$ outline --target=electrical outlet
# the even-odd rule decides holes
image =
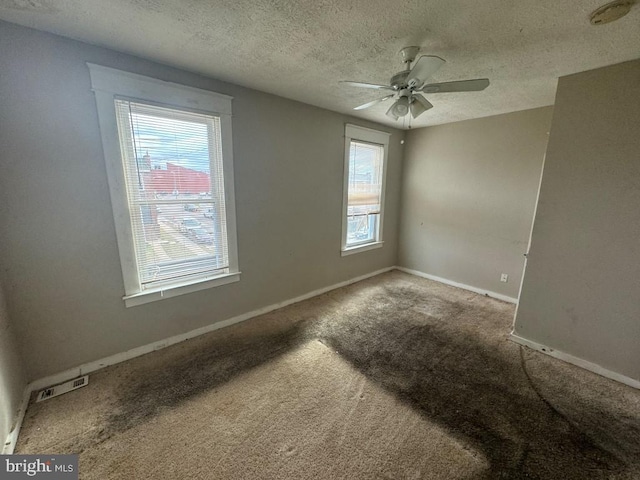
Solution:
[[[501,282],[508,282],[508,274],[504,273],[502,273],[500,279]]]

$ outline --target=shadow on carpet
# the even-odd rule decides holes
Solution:
[[[114,407],[105,417],[104,427],[63,447],[77,453],[137,426],[197,395],[214,390],[245,372],[293,350],[309,340],[318,340],[333,350],[366,377],[454,437],[480,451],[489,463],[489,469],[474,479],[640,479],[640,414],[616,403],[619,393],[608,394],[623,386],[508,342],[514,306],[395,271],[279,310],[244,323],[164,350],[161,363],[151,361],[153,354],[138,359],[133,375],[120,379]]]

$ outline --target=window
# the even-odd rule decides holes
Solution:
[[[345,159],[342,242],[342,256],[382,246],[382,234],[385,180],[388,143],[390,134],[353,125],[346,124]]]
[[[239,280],[236,242],[231,141],[231,98],[211,92],[183,86],[90,64],[92,87],[95,92],[124,280],[126,305],[131,306],[232,282]]]

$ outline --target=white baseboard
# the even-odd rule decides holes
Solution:
[[[96,371],[102,368],[122,362],[205,334],[255,317],[292,304],[300,302],[325,293],[378,275],[396,269],[392,266],[375,271],[326,287],[309,292],[303,295],[255,310],[159,341],[155,342],[97,360],[51,375],[33,381],[26,386],[24,393],[22,403],[14,428],[8,436],[2,450],[2,454],[12,454],[15,448],[19,434],[32,392]]]
[[[511,333],[509,337],[511,341],[530,348],[558,359],[585,369],[602,376],[619,382],[634,388],[640,389],[640,381],[631,378],[604,368],[598,365],[577,357],[527,339],[513,333]]]
[[[15,424],[11,432],[8,434],[2,449],[2,454],[7,455],[13,454],[17,441],[18,437],[26,412],[29,402],[32,390],[28,384],[24,390],[20,406],[16,419]]]
[[[466,290],[510,303],[517,304],[518,299],[501,294],[460,283],[412,269],[397,266],[396,269],[404,272],[432,280],[441,283]]]
[[[194,330],[97,360],[51,375],[33,381],[26,387],[23,401],[15,427],[7,439],[8,444],[2,451],[13,452],[28,403],[32,392],[43,389],[98,370],[181,342],[255,317],[292,304],[297,303],[322,294],[378,275],[396,269],[408,273],[423,277],[456,287],[461,288],[516,304],[516,299],[480,289],[401,267],[391,266],[326,287],[312,291],[300,296],[277,303],[199,328]]]
[[[102,368],[122,362],[181,342],[249,319],[272,311],[325,293],[392,270],[396,267],[388,267],[326,287],[312,291],[300,296],[261,308],[181,334],[100,359],[33,381],[29,385],[30,392],[61,383],[80,376],[93,372]]]

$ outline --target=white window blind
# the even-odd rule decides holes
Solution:
[[[348,197],[349,215],[355,215],[357,211],[361,214],[376,214],[380,213],[381,196],[382,186],[381,180],[382,172],[382,146],[353,141],[352,140],[350,148],[349,183]]]
[[[221,143],[220,117],[134,102],[127,99],[115,99],[115,106],[137,268],[141,290],[159,287],[193,279],[207,278],[229,272],[229,255],[226,220],[223,163]]]
[[[382,200],[384,146],[354,140],[350,140],[349,152],[347,206],[347,227],[346,246],[352,246],[377,240]]]

